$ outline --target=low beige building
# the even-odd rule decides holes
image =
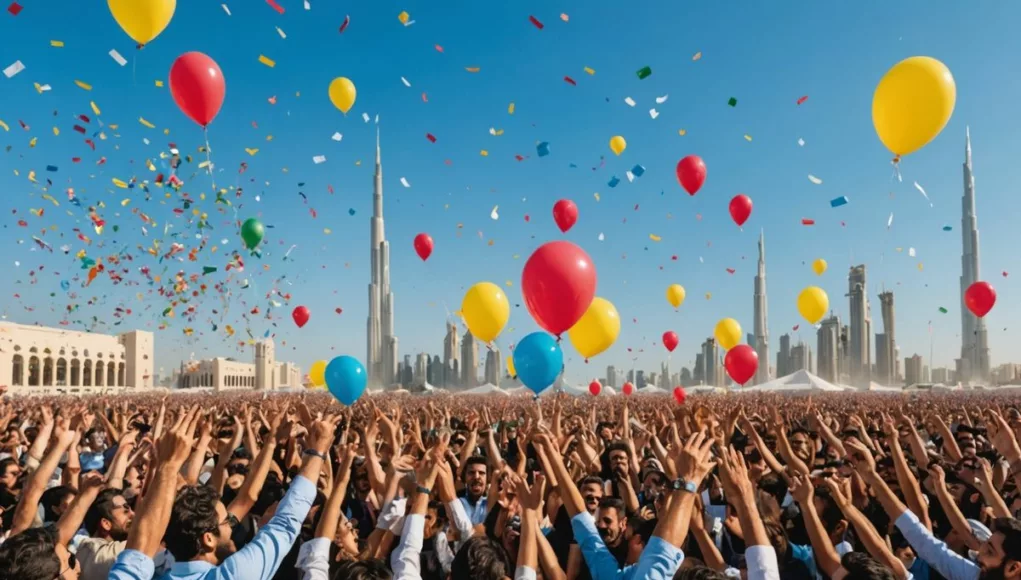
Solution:
[[[180,389],[193,389],[198,388],[219,391],[242,389],[263,390],[273,390],[285,388],[297,388],[302,386],[302,378],[300,368],[292,362],[276,362],[274,342],[270,339],[255,344],[255,363],[248,363],[222,357],[197,361],[182,362],[176,386]]]
[[[0,326],[0,385],[8,386],[11,394],[47,394],[66,393],[75,394],[106,393],[148,389],[153,386],[153,333],[145,331],[132,331],[114,336],[55,328],[2,322]]]

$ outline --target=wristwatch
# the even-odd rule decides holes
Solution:
[[[319,451],[313,448],[308,448],[303,451],[303,455],[309,455],[318,457],[325,461],[328,461],[328,458],[326,454]]]
[[[698,485],[694,482],[688,481],[683,478],[679,478],[672,481],[672,489],[675,491],[679,491],[683,490],[692,493],[696,493]]]

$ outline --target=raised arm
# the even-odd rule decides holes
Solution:
[[[793,497],[797,501],[803,515],[804,522],[818,565],[826,575],[832,578],[841,567],[840,558],[827,534],[824,526],[819,517],[814,504],[814,487],[810,479],[803,475],[797,475],[792,478],[790,491]]]
[[[30,527],[38,512],[39,503],[47,484],[55,470],[61,457],[74,438],[74,431],[62,430],[57,432],[53,444],[43,458],[38,467],[32,474],[25,486],[15,511],[13,524],[9,535],[13,536],[24,531]]]
[[[908,573],[902,562],[894,555],[878,532],[868,519],[851,503],[850,488],[845,489],[836,481],[832,478],[827,478],[824,483],[829,490],[832,498],[841,510],[848,522],[852,524],[859,538],[865,546],[870,555],[893,572],[897,580],[907,580]]]
[[[273,461],[279,440],[288,438],[291,428],[291,424],[285,420],[286,412],[281,412],[274,415],[267,426],[270,430],[255,460],[251,471],[245,478],[234,499],[226,509],[239,520],[245,517],[257,501]],[[311,478],[313,482],[318,481],[318,473]]]

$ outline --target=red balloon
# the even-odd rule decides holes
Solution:
[[[301,328],[309,321],[310,317],[310,312],[308,308],[304,306],[297,306],[292,312],[292,317],[297,326]]]
[[[663,344],[669,352],[673,352],[679,343],[679,339],[676,333],[672,331],[668,331],[663,334],[662,339]]]
[[[743,226],[751,214],[753,206],[752,200],[746,195],[739,194],[730,200],[729,209],[731,217],[738,226]]]
[[[558,337],[573,326],[584,314],[594,298],[597,284],[597,274],[594,265],[586,252],[574,244],[564,241],[553,241],[540,246],[529,258],[524,267],[522,277],[522,292],[529,313],[543,329]]]
[[[180,56],[173,64],[170,72],[169,85],[170,91],[176,104],[190,118],[204,128],[209,125],[221,109],[225,96],[225,82],[222,71],[216,62],[205,54],[198,52],[190,52]]]
[[[414,248],[420,258],[425,261],[429,258],[433,250],[434,244],[433,239],[427,233],[419,233],[414,240]]]
[[[578,217],[578,209],[576,205],[573,201],[565,199],[561,199],[554,204],[553,212],[553,216],[556,223],[560,230],[565,233],[573,227],[577,221]]]
[[[706,174],[707,170],[705,164],[701,158],[695,155],[689,155],[678,162],[676,169],[676,175],[680,184],[690,195],[694,196],[702,186],[706,178]]]
[[[601,390],[601,385],[598,381],[594,380],[589,384],[589,391],[592,396],[596,396],[600,394]]]
[[[758,355],[752,347],[746,344],[740,344],[729,350],[726,354],[724,361],[724,365],[728,373],[733,380],[742,386],[753,377],[756,372],[758,365]]]
[[[982,318],[992,309],[995,304],[997,296],[995,290],[992,285],[987,282],[982,281],[978,281],[969,286],[965,293],[964,300],[967,307],[975,316]]]
[[[631,396],[634,392],[634,385],[630,382],[625,382],[622,388],[622,391],[625,396]]]
[[[677,386],[673,391],[673,395],[675,399],[678,404],[684,404],[686,397],[686,393],[682,386]]]

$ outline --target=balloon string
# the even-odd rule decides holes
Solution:
[[[891,162],[894,172],[893,176],[897,179],[898,182],[902,182],[902,176],[899,165],[900,161],[900,156],[896,156]]]
[[[207,161],[207,170],[211,176],[212,192],[215,197],[216,191],[215,176],[213,172],[213,166],[211,160],[210,145],[208,135],[208,127],[203,127],[205,142],[205,149]]]

